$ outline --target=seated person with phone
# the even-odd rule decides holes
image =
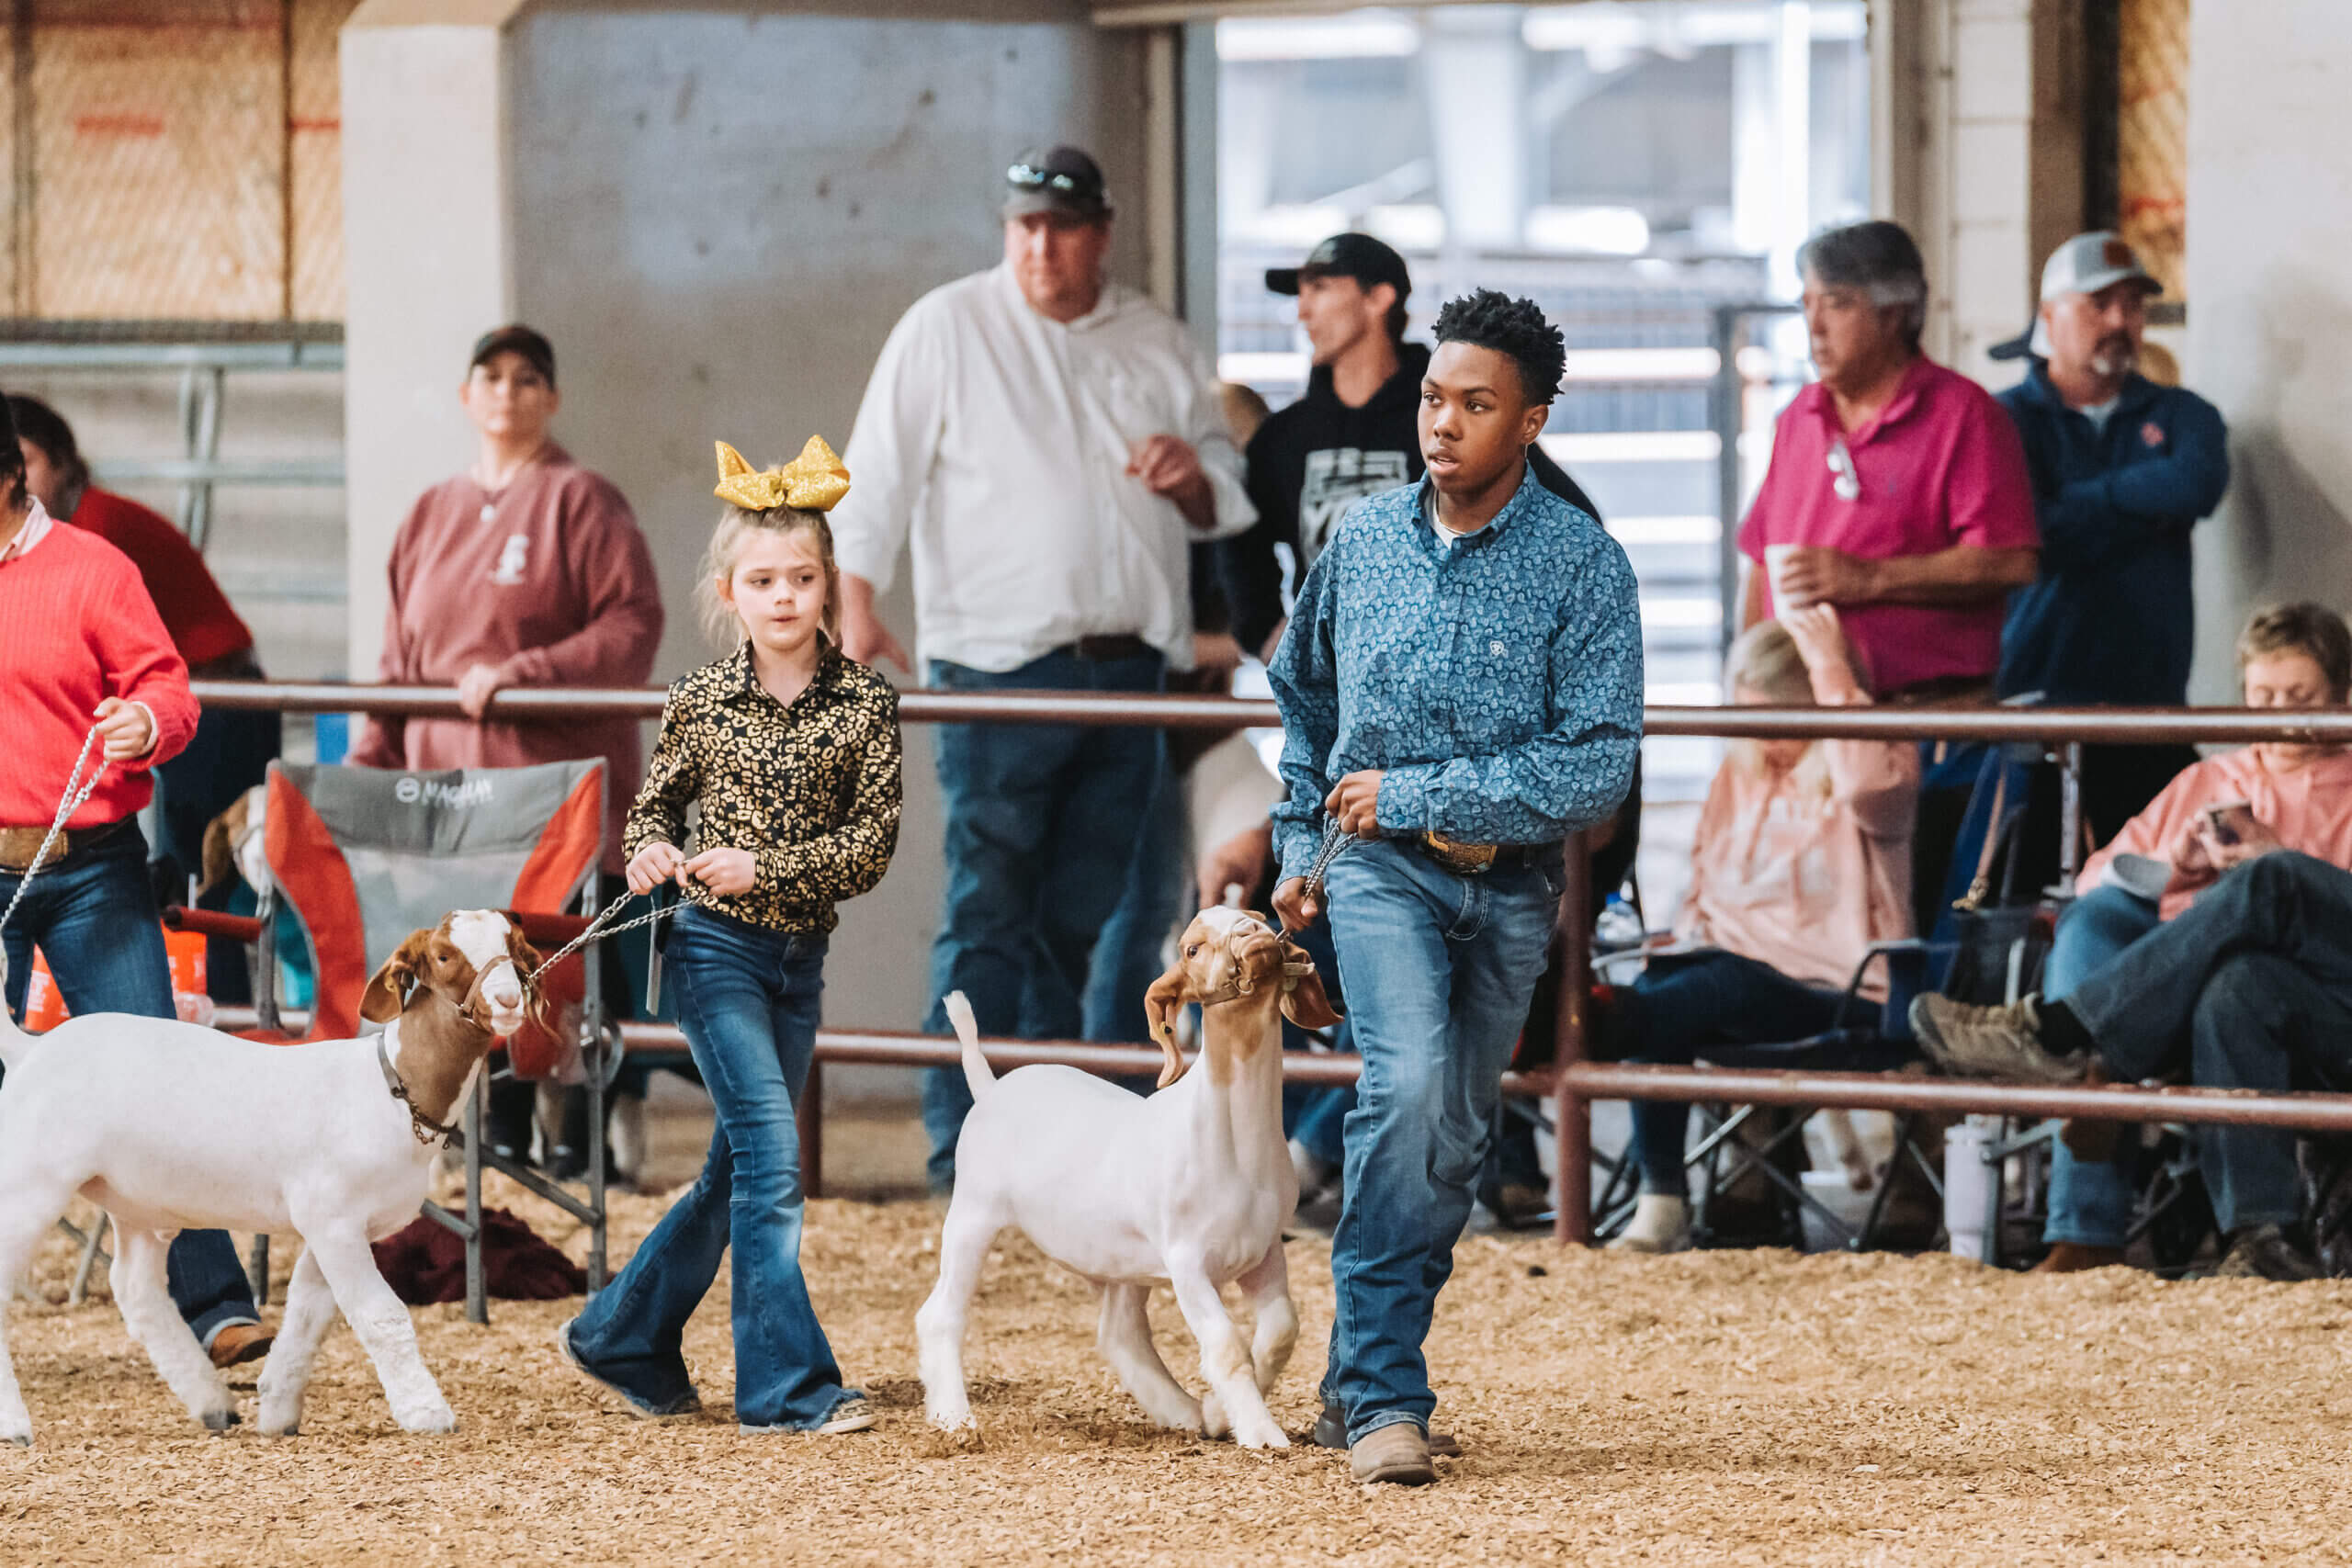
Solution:
[[[2182,911],[2227,871],[2280,847],[2352,869],[2352,753],[2338,746],[2265,742],[2211,756],[2185,770],[2084,866],[2077,898],[2060,919],[2042,980],[2045,998],[2062,1000],[2089,974]],[[2120,1263],[2135,1201],[2139,1139],[2113,1123],[2075,1123],[2054,1149],[2045,1241],[2051,1248],[2039,1271],[2065,1272]],[[2294,709],[2342,705],[2352,689],[2352,631],[2336,613],[2315,604],[2261,608],[2248,620],[2236,647],[2245,703],[2251,708]]]

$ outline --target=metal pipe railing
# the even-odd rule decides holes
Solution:
[[[1951,708],[1897,706],[1828,709],[1752,706],[1651,706],[1645,712],[1645,736],[1774,739],[1934,739],[2128,744],[2278,741],[2352,744],[2352,708],[2265,710],[2240,708]],[[1271,700],[1186,695],[1103,695],[1076,693],[975,693],[914,689],[901,695],[900,717],[907,722],[1073,723],[1207,729],[1279,727],[1279,713]],[[208,707],[304,713],[362,712],[410,717],[463,718],[453,687],[299,682],[193,682],[197,700]],[[502,690],[492,702],[489,716],[503,722],[548,722],[586,717],[659,717],[664,694],[660,688],[522,688]]]
[[[1508,1077],[1506,1093],[1553,1097],[1558,1142],[1555,1234],[1562,1244],[1589,1241],[1590,1102],[1619,1098],[2280,1126],[2352,1132],[2352,1096],[2277,1095],[2116,1086],[2051,1088],[1865,1074],[1778,1073],[1599,1063],[1587,1060],[1584,987],[1564,984],[1556,1021],[1557,1071]],[[2084,743],[2352,743],[2352,708],[2312,710],[1939,707],[1805,708],[1654,706],[1645,710],[1645,736],[2040,742],[2057,748],[2062,765],[2066,868],[2071,874]],[[909,722],[1075,723],[1213,730],[1279,726],[1272,702],[1220,697],[912,690],[902,694],[899,716]],[[208,706],[292,712],[368,712],[419,717],[464,717],[452,687],[198,681],[194,693]],[[523,723],[616,716],[658,717],[663,701],[661,689],[514,688],[497,694],[491,716]],[[1157,1072],[1162,1058],[1157,1049],[1068,1041],[987,1041],[990,1063],[1003,1068],[1050,1061],[1114,1077]],[[961,1058],[953,1040],[894,1032],[826,1030],[818,1033],[818,1061],[919,1066],[955,1066]],[[1563,972],[1577,976],[1589,967],[1590,896],[1588,856],[1570,852],[1562,907]],[[1308,1085],[1352,1083],[1360,1068],[1352,1056],[1292,1055],[1284,1059],[1285,1080]],[[664,1025],[624,1024],[624,1043],[642,1048],[683,1048],[683,1035]],[[222,1010],[222,1027],[234,1027],[251,1010]]]

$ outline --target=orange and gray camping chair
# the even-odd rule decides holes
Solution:
[[[263,1026],[254,1037],[299,1043],[275,1024],[274,980],[266,947],[278,900],[291,908],[308,938],[316,967],[316,998],[302,1040],[349,1039],[362,1033],[359,1002],[368,978],[413,930],[433,925],[452,908],[488,908],[514,911],[533,943],[550,953],[582,931],[594,908],[604,825],[604,763],[594,760],[515,768],[417,773],[274,762],[268,776],[263,844],[274,885],[252,919],[191,910],[168,910],[166,921],[263,946],[255,989]],[[466,1202],[462,1214],[428,1201],[424,1212],[465,1239],[468,1317],[486,1322],[480,1173],[488,1164],[572,1215],[590,1229],[589,1289],[601,1289],[607,1276],[603,1095],[620,1053],[603,1016],[594,943],[541,976],[553,1032],[534,1028],[505,1044],[509,1071],[526,1078],[583,1075],[590,1094],[590,1155],[585,1201],[527,1167],[485,1149],[481,1131],[488,1083],[481,1077],[462,1116]],[[254,1271],[266,1284],[266,1238],[257,1241]]]

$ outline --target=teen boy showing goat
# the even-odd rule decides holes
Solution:
[[[1565,367],[1562,339],[1532,302],[1482,291],[1451,302],[1438,315],[1418,421],[1426,479],[1358,502],[1309,570],[1270,671],[1287,735],[1281,768],[1289,796],[1272,811],[1283,875],[1273,903],[1289,931],[1328,914],[1363,1069],[1356,1108],[1346,1120],[1346,1201],[1333,1239],[1336,1316],[1324,1383],[1325,1424],[1344,1427],[1358,1480],[1423,1483],[1434,1479],[1426,1432],[1434,1403],[1421,1347],[1472,1201],[1506,1066],[1555,924],[1566,835],[1610,817],[1628,789],[1638,743],[1644,685],[1635,582],[1623,551],[1591,518],[1543,489],[1527,462]],[[1327,891],[1310,879],[1328,826],[1361,841],[1329,864]]]

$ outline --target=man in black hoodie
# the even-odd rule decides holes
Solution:
[[[1420,383],[1430,355],[1427,347],[1402,342],[1411,280],[1403,257],[1370,235],[1350,232],[1332,236],[1315,247],[1302,266],[1267,271],[1269,289],[1298,297],[1298,319],[1311,344],[1313,369],[1306,395],[1265,420],[1246,450],[1247,485],[1260,519],[1248,532],[1215,545],[1235,636],[1246,650],[1269,659],[1286,617],[1283,551],[1288,551],[1291,584],[1300,581],[1350,505],[1362,497],[1417,481],[1424,472],[1416,426]],[[1597,518],[1590,499],[1537,446],[1528,453],[1539,484]]]

